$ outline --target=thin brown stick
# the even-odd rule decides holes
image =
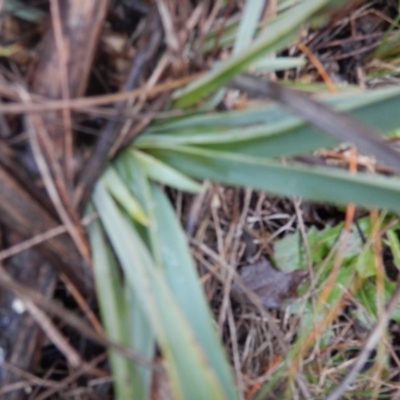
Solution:
[[[88,319],[95,331],[99,334],[104,335],[104,330],[100,322],[84,297],[81,293],[76,287],[65,275],[61,275],[61,279],[62,279],[67,289],[72,295],[79,307],[84,313]]]
[[[28,387],[29,387],[30,383],[29,381],[19,381],[13,383],[7,384],[4,386],[0,388],[0,395],[2,395],[25,389]]]
[[[72,97],[83,96],[88,83],[88,79],[96,51],[108,6],[109,0],[99,0],[95,1],[61,1],[59,13],[65,47],[69,49],[68,54],[68,91]],[[54,31],[57,27],[50,25],[44,36],[40,56],[32,81],[33,92],[48,98],[57,99],[62,97],[61,76],[63,72],[60,68],[59,57],[56,41],[57,35]]]
[[[26,381],[22,381],[16,382],[12,384],[7,385],[4,387],[0,388],[0,395],[8,393],[12,391],[21,389],[25,388],[28,384],[32,384],[44,387],[49,387],[58,390],[63,387],[57,382],[51,381],[44,379],[38,377],[22,369],[16,367],[12,364],[2,361],[4,362],[0,362],[1,367],[9,371],[26,379]]]
[[[55,182],[49,169],[49,163],[46,162],[42,148],[39,143],[38,135],[45,129],[40,120],[40,116],[31,116],[31,119],[35,119],[37,131],[28,121],[27,124],[27,129],[30,139],[31,146],[36,163],[41,173],[46,189],[61,220],[65,225],[71,237],[80,253],[88,265],[90,265],[90,254],[88,244],[81,227],[75,223],[77,216],[76,212],[71,207],[66,208],[61,198],[60,192],[65,193],[64,200],[68,201],[66,197],[64,182],[63,178],[60,177],[61,171],[58,171],[58,186]],[[45,139],[40,142],[46,146],[51,146],[51,141]],[[56,160],[53,159],[50,165],[52,165],[54,171],[57,164]],[[51,154],[51,152],[47,151],[47,155]]]
[[[127,146],[156,118],[157,111],[161,109],[169,98],[169,93],[164,93],[148,107],[148,116],[144,118],[135,125],[121,135],[119,139],[115,145],[111,150],[109,154],[110,158]]]
[[[63,100],[70,100],[70,95],[68,73],[67,67],[68,57],[66,53],[66,47],[64,37],[63,39],[62,25],[59,6],[59,0],[50,0],[50,8],[53,26],[54,30],[55,42],[57,50],[60,68],[60,86]],[[63,154],[64,168],[67,186],[71,186],[73,179],[73,141],[72,124],[71,109],[65,106],[62,110],[64,126],[64,148]]]
[[[140,88],[111,94],[87,97],[76,98],[68,100],[50,100],[52,101],[39,100],[39,96],[31,95],[33,100],[39,102],[26,103],[0,103],[0,113],[9,114],[34,113],[60,110],[66,107],[79,111],[92,107],[110,104],[131,99],[139,98],[143,96],[152,98],[162,93],[170,91],[181,87],[199,78],[204,73],[197,73],[181,78],[161,83],[151,88]],[[13,99],[19,99],[19,96],[15,88],[0,86],[0,94]]]
[[[164,0],[156,0],[157,5],[159,13],[163,26],[165,34],[165,39],[168,46],[176,55],[180,49],[180,42],[175,30],[175,26],[170,10],[166,1]]]
[[[36,397],[36,400],[45,400],[51,396],[59,390],[63,388],[77,379],[82,375],[88,372],[86,367],[96,367],[96,365],[103,361],[108,357],[108,353],[103,353],[98,356],[85,365],[82,365],[77,371],[70,374],[64,379],[58,383],[58,388],[54,387],[51,387]]]
[[[24,295],[20,292],[19,297],[23,302],[25,306],[33,318],[45,333],[47,336],[65,357],[68,362],[74,367],[77,367],[83,364],[83,361],[80,356],[78,352],[72,347],[42,310],[33,303],[28,297]]]
[[[335,93],[337,92],[337,88],[332,79],[321,62],[304,43],[299,42],[297,45],[300,50],[307,56],[322,78],[330,91],[330,92]]]
[[[232,352],[233,362],[236,378],[240,399],[244,399],[244,386],[243,377],[241,371],[241,367],[239,349],[238,342],[237,327],[235,323],[234,316],[231,304],[229,304],[227,315],[227,320],[229,328],[231,338],[232,342]]]
[[[121,355],[146,367],[151,368],[156,368],[153,362],[129,348],[123,346],[109,340],[103,336],[98,334],[91,328],[73,313],[64,308],[53,301],[49,300],[39,293],[15,281],[1,265],[0,268],[0,286],[5,290],[11,291],[18,297],[24,296],[34,303],[40,306],[49,313],[60,318],[62,320],[68,325],[80,332],[81,334],[94,342],[99,344],[107,348],[111,348]]]
[[[99,138],[95,146],[89,159],[81,173],[74,194],[74,204],[82,206],[88,198],[97,180],[108,160],[109,152],[118,136],[119,132],[117,125],[114,121],[109,121]],[[161,32],[157,27],[159,20],[158,14],[154,14],[149,21],[148,31],[140,45],[141,47],[132,63],[130,71],[124,87],[125,91],[137,85],[139,77],[143,75],[145,67],[148,63],[155,55],[161,43],[162,37]],[[121,102],[116,105],[117,109],[123,109],[125,103]],[[150,35],[150,42],[146,38]]]
[[[4,250],[0,251],[0,262],[8,258],[34,247],[55,237],[67,232],[65,225],[60,225],[43,233],[36,235],[31,238],[21,242],[11,247]],[[83,218],[81,222],[83,226],[90,224],[98,216],[94,215]]]
[[[50,213],[52,217],[57,218],[57,215],[50,200],[48,199],[47,195],[40,190],[32,179],[32,173],[21,167],[21,162],[19,159],[18,154],[5,143],[0,140],[0,164],[12,175],[14,179],[18,181],[25,190],[28,193]],[[5,186],[2,190],[6,190]]]

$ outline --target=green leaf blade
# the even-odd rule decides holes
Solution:
[[[121,286],[121,282],[118,277],[116,265],[112,260],[111,256],[107,251],[107,247],[99,222],[93,222],[89,228],[89,234],[93,256],[94,272],[96,287],[102,318],[108,337],[115,342],[127,345],[129,341],[130,333],[130,327],[125,318],[126,306],[122,293]],[[114,379],[114,386],[116,393],[116,398],[120,400],[125,400],[133,398],[141,399],[145,399],[144,394],[146,390],[143,386],[137,370],[129,361],[113,351],[110,351],[110,357],[111,367]]]
[[[334,202],[340,204],[355,203],[367,207],[376,207],[400,211],[400,183],[399,179],[365,174],[352,174],[345,171],[326,168],[311,167],[300,165],[284,165],[276,161],[271,160],[187,147],[176,147],[172,149],[154,150],[150,153],[176,168],[183,168],[187,174],[200,179],[210,179],[224,184],[248,187],[286,196],[301,196],[310,200]]]
[[[288,43],[295,33],[298,27],[329,2],[326,0],[308,0],[284,13],[282,17],[273,21],[247,49],[241,52],[213,70],[187,87],[175,93],[173,97],[177,106],[181,107],[191,105],[202,97],[210,93],[225,83],[237,73],[244,69],[260,57],[271,51],[281,48]]]
[[[124,184],[114,168],[110,167],[104,172],[103,179],[108,189],[115,199],[123,206],[130,216],[138,222],[144,225],[148,225],[148,219],[143,209],[140,204],[130,192],[128,188]]]
[[[161,270],[155,266],[150,254],[133,227],[120,212],[100,180],[96,186],[93,196],[93,200],[109,238],[120,261],[126,276],[127,282],[137,295],[144,311],[151,324],[166,360],[167,369],[176,398],[181,399],[205,400],[210,398],[221,400],[236,398],[226,395],[233,389],[222,386],[224,382],[220,382],[214,368],[210,363],[180,308],[177,304]]]
[[[202,190],[202,186],[190,178],[189,178],[182,173],[152,157],[145,153],[133,150],[133,154],[139,164],[146,175],[153,180],[157,181],[177,189],[191,193],[197,193]]]

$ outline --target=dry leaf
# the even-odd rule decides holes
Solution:
[[[297,288],[304,280],[308,276],[308,272],[304,270],[295,271],[290,273],[285,273],[274,268],[268,260],[263,259],[254,264],[245,266],[240,270],[240,275],[245,286],[259,297],[263,306],[267,308],[280,308],[284,300],[297,297]],[[252,302],[235,281],[232,286],[232,295],[247,305],[252,305]]]

